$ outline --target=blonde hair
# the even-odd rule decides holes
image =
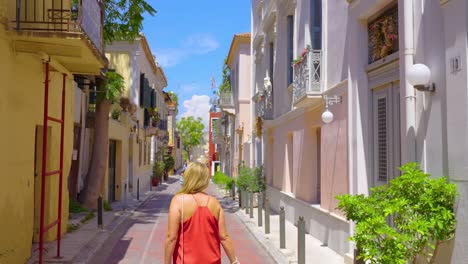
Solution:
[[[181,189],[178,193],[188,194],[192,194],[204,191],[209,185],[210,176],[208,168],[202,163],[198,162],[191,162],[188,166],[183,175],[184,181],[183,185]]]

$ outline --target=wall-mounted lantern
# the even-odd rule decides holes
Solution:
[[[414,86],[414,88],[420,91],[433,92],[435,92],[436,86],[435,88],[435,84],[430,82],[431,75],[431,71],[426,65],[422,64],[414,64],[408,69],[407,76],[406,76],[409,83]]]
[[[333,113],[331,111],[330,112],[328,107],[334,104],[343,102],[342,101],[342,97],[337,95],[329,97],[330,96],[324,95],[322,97],[325,102],[325,109],[321,117],[323,122],[327,124],[332,122],[334,117]]]

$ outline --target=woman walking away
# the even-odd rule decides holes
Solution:
[[[178,194],[173,197],[169,210],[168,230],[165,245],[165,264],[171,264],[171,257],[174,264],[221,264],[221,257],[220,244],[222,245],[229,259],[232,264],[239,264],[234,252],[232,241],[227,232],[225,225],[225,220],[224,211],[216,198],[212,197],[204,192],[208,188],[210,179],[208,168],[200,162],[192,162],[188,166],[184,174],[184,184]]]

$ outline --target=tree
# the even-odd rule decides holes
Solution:
[[[80,197],[81,201],[86,208],[93,210],[97,209],[97,199],[101,192],[107,165],[107,160],[109,144],[109,136],[108,132],[110,107],[119,99],[124,89],[124,84],[122,76],[114,72],[108,71],[105,78],[96,78],[96,83],[98,95],[95,118],[93,149],[90,167],[86,180],[85,187]],[[105,2],[104,9],[105,13],[103,31],[104,43],[109,44],[116,40],[122,40],[133,41],[140,36],[143,26],[143,14],[147,13],[153,16],[156,12],[155,9],[144,0],[109,0]]]
[[[227,64],[227,58],[226,58],[223,65],[222,78],[222,82],[220,86],[219,87],[219,91],[220,93],[224,92],[228,92],[231,91],[231,81],[230,83],[231,70]]]
[[[194,147],[200,145],[203,137],[203,131],[205,127],[200,116],[196,119],[192,116],[187,117],[183,117],[180,121],[178,121],[176,126],[181,135],[181,138],[184,150],[187,152],[188,158],[190,160],[192,160],[192,152]]]

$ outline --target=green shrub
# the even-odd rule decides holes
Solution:
[[[89,212],[80,222],[84,224],[85,223],[95,217],[95,216],[94,212]]]
[[[70,213],[74,213],[87,212],[88,210],[82,206],[79,202],[73,199],[70,199],[69,204],[69,211]]]
[[[221,172],[216,172],[214,176],[213,177],[213,182],[218,185],[227,190],[231,189],[232,188],[233,178],[232,178]]]
[[[237,185],[240,189],[249,191],[250,192],[263,192],[265,189],[265,185],[263,175],[263,171],[262,167],[250,168],[245,166],[241,166],[239,173],[239,176],[236,182]]]
[[[370,263],[416,263],[416,258],[424,258],[429,264],[433,261],[439,245],[443,242],[452,238],[455,232],[455,223],[454,204],[457,193],[455,184],[448,183],[445,177],[435,179],[424,173],[416,163],[410,163],[401,167],[402,175],[390,181],[388,185],[372,188],[370,196],[345,194],[338,196],[338,208],[346,214],[347,219],[357,222],[355,235],[349,239],[354,241],[360,253],[358,258]]]
[[[158,179],[162,177],[163,175],[165,164],[162,162],[155,162],[153,165],[153,171],[152,178]]]
[[[168,171],[173,169],[175,165],[175,161],[173,157],[173,156],[170,155],[166,157],[164,161],[165,170],[167,170]]]
[[[112,211],[112,209],[111,205],[108,201],[104,201],[103,203],[103,207],[104,211]]]

